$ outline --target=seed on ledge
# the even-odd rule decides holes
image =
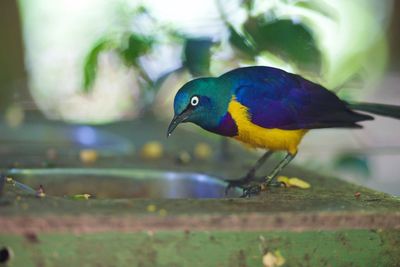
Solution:
[[[151,204],[147,206],[147,211],[150,212],[155,212],[157,208],[156,205],[152,204]]]
[[[182,151],[180,152],[179,153],[177,158],[177,162],[181,164],[188,164],[191,160],[191,155],[186,151]]]
[[[156,141],[150,141],[152,142],[147,142],[142,148],[140,152],[140,154],[143,159],[150,160],[154,160],[159,159],[162,157],[163,153],[163,146],[160,142]]]
[[[82,163],[87,164],[92,164],[96,162],[98,158],[98,154],[96,150],[90,149],[83,149],[82,151],[81,149],[79,156]]]
[[[210,146],[206,143],[199,143],[195,146],[194,151],[194,155],[197,159],[204,160],[209,159],[212,155],[212,150]]]

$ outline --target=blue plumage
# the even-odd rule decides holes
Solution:
[[[340,100],[336,95],[319,85],[306,80],[300,76],[283,71],[275,68],[258,66],[236,69],[223,75],[219,78],[227,83],[232,84],[231,92],[242,105],[246,106],[249,110],[251,121],[255,124],[265,128],[275,128],[287,130],[339,127],[359,128],[358,121],[369,120],[373,118],[371,116],[357,113],[349,109],[344,101]]]

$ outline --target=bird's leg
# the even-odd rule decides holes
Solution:
[[[294,159],[297,154],[298,153],[290,154],[292,153],[287,153],[287,155],[285,157],[277,166],[271,173],[271,174],[266,177],[266,181],[264,183],[266,186],[270,185],[273,180],[282,170],[284,168]]]
[[[266,161],[273,153],[273,151],[267,151],[262,155],[248,172],[242,180],[249,182],[254,178],[256,172]]]
[[[228,184],[226,188],[225,193],[227,193],[231,187],[241,187],[247,184],[253,180],[256,172],[266,161],[273,153],[273,151],[268,151],[263,154],[251,168],[243,178],[235,180],[227,180]]]
[[[276,184],[272,184],[273,179],[279,174],[281,170],[287,166],[295,157],[298,153],[290,154],[292,153],[287,153],[287,154],[283,160],[279,163],[269,175],[265,177],[265,181],[259,184],[253,185],[248,187],[243,190],[243,194],[242,197],[250,197],[251,195],[255,195],[259,193],[261,191],[262,187],[267,187],[273,185],[278,185]]]

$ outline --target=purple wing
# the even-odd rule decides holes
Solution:
[[[291,74],[278,69],[263,67],[251,67],[239,69],[243,72],[236,74],[236,86],[234,92],[236,99],[248,109],[253,123],[266,128],[276,128],[289,130],[298,129],[308,129],[338,127],[361,128],[356,122],[373,119],[369,116],[354,112],[347,107],[345,102],[341,101],[336,95],[319,85],[311,82],[297,75]]]

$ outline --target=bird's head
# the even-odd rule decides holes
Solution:
[[[183,122],[192,122],[207,130],[209,130],[217,126],[221,118],[226,112],[227,102],[219,87],[217,78],[199,78],[186,83],[177,93],[174,100],[174,112],[175,114],[168,128],[167,136],[170,136],[171,134],[178,125]]]

